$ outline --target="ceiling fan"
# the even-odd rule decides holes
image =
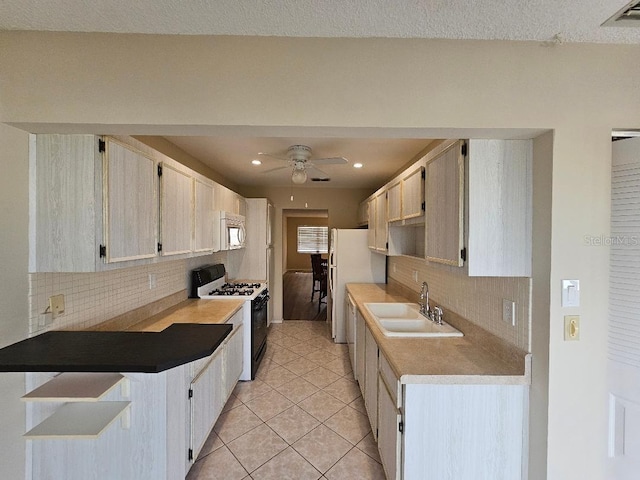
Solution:
[[[257,155],[266,156],[288,162],[288,165],[268,170],[262,173],[269,173],[280,170],[290,168],[292,169],[292,182],[296,184],[302,184],[306,182],[308,176],[307,171],[314,175],[313,180],[318,181],[328,181],[330,176],[315,166],[318,165],[336,165],[349,163],[347,159],[343,157],[317,158],[311,161],[312,151],[310,147],[303,145],[293,145],[287,148],[286,157],[261,152]]]

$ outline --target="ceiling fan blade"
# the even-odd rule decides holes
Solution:
[[[313,159],[313,163],[315,164],[322,165],[331,165],[344,164],[349,163],[347,159],[343,157],[331,157],[329,158],[323,158]]]
[[[289,159],[288,158],[275,155],[267,153],[261,152],[259,152],[258,155],[260,156],[264,156],[280,160],[285,161],[289,161]]]
[[[329,175],[323,171],[311,164],[307,164],[306,169],[307,170],[311,173],[311,176],[322,178],[329,178]]]
[[[263,174],[269,173],[285,169],[290,169],[290,167],[288,166],[281,166],[283,167],[279,167],[268,170],[261,172]]]

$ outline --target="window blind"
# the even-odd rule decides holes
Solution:
[[[298,253],[328,253],[328,226],[298,226],[297,231],[297,249]]]

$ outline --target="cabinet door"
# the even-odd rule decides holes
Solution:
[[[355,360],[356,368],[354,371],[355,377],[359,384],[361,392],[364,398],[365,392],[365,374],[364,376],[365,368],[365,328],[366,330],[365,322],[359,310],[356,315],[356,325],[355,348]]]
[[[463,247],[464,221],[464,157],[462,153],[463,141],[457,141],[441,154],[426,164],[426,256],[427,260],[454,266],[462,266],[461,251]]]
[[[402,179],[402,219],[407,219],[421,216],[424,212],[423,208],[424,198],[424,186],[425,172],[424,167],[419,167],[410,173]]]
[[[402,182],[398,182],[388,188],[387,193],[387,211],[388,213],[387,217],[388,222],[400,220],[403,218],[403,202],[402,204],[403,189]]]
[[[368,247],[373,250],[375,250],[376,245],[375,241],[376,237],[376,202],[375,197],[367,202],[368,204],[368,233],[367,237]]]
[[[161,185],[161,201],[160,205],[161,211],[161,240],[162,248],[161,255],[166,256],[187,253],[191,252],[193,197],[193,179],[189,174],[176,169],[165,163],[162,170]]]
[[[378,346],[368,328],[365,328],[365,387],[364,400],[374,438],[377,438],[377,423],[378,401]]]
[[[226,341],[225,352],[225,371],[224,382],[225,386],[224,391],[224,404],[235,387],[242,372],[243,366],[243,325],[239,323],[234,329]]]
[[[219,413],[224,405],[222,386],[223,364],[223,348],[218,348],[204,367],[198,373],[190,384],[191,394],[191,438],[190,447],[193,452],[193,459],[197,457],[213,426]]]
[[[213,236],[214,232],[213,227],[213,209],[214,193],[213,186],[198,179],[194,179],[195,193],[195,200],[194,223],[195,239],[194,252],[213,251]]]
[[[401,478],[401,469],[399,463],[401,456],[401,445],[402,435],[400,431],[400,424],[402,420],[401,414],[397,408],[382,376],[379,376],[378,381],[378,447],[381,459],[386,475],[387,480],[395,480]]]
[[[368,214],[369,205],[368,201],[364,201],[366,202],[361,202],[358,209],[358,225],[362,226],[364,225],[368,225],[369,213]]]
[[[106,263],[155,257],[157,253],[158,213],[157,202],[157,175],[156,162],[150,157],[130,147],[107,137],[103,167],[105,210],[107,214],[104,220],[104,232],[106,247]]]
[[[387,238],[388,230],[386,204],[386,192],[382,192],[376,196],[375,200],[376,204],[375,219],[376,217],[375,230],[375,249],[379,252],[387,252]]]

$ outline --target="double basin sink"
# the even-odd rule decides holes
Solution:
[[[463,333],[445,322],[441,325],[437,324],[420,313],[420,305],[413,303],[365,303],[364,306],[369,312],[384,335],[390,337],[463,337]]]

